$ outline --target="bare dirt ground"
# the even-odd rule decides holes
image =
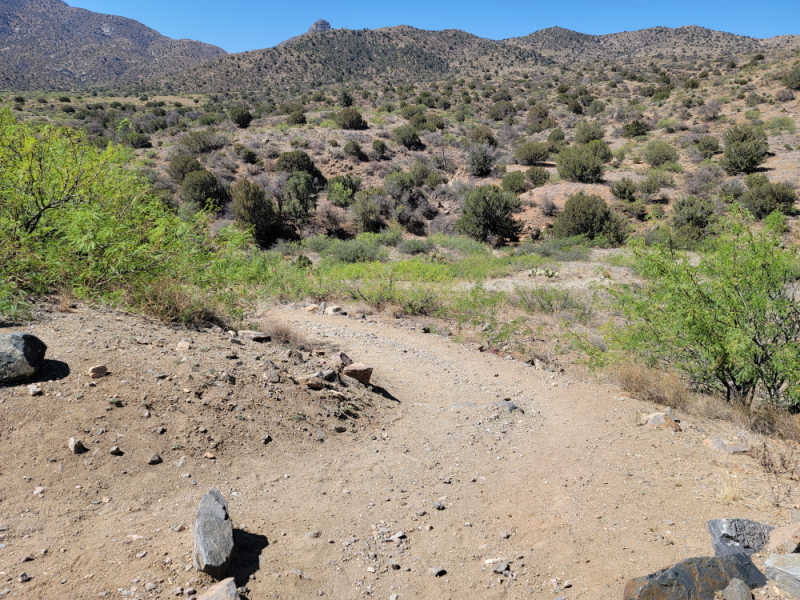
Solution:
[[[301,352],[277,344],[233,343],[226,332],[176,330],[138,317],[79,307],[71,312],[51,312],[30,325],[0,331],[32,331],[49,345],[53,381],[42,380],[43,396],[30,396],[26,384],[0,390],[0,596],[11,598],[172,598],[207,587],[211,580],[191,569],[192,521],[200,496],[216,486],[228,500],[239,549],[235,573],[250,598],[462,598],[469,594],[479,598],[619,599],[626,580],[712,550],[705,523],[710,518],[737,516],[783,525],[797,499],[790,482],[766,474],[751,456],[724,454],[703,444],[709,436],[760,443],[729,423],[683,416],[681,432],[638,426],[639,416],[657,408],[626,396],[615,387],[539,369],[422,332],[414,323],[380,315],[362,319],[308,313],[300,307],[271,307],[253,322],[282,321],[307,340]],[[375,368],[372,390],[351,381],[318,391],[306,389],[301,377],[333,363],[336,348]],[[74,456],[66,446],[69,437],[81,437],[90,452]],[[85,374],[89,366],[107,364],[111,374],[94,382]],[[154,452],[164,458],[162,464],[147,464]],[[124,451],[123,457],[108,453],[114,444]]]

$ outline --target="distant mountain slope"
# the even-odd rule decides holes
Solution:
[[[90,85],[133,82],[157,75],[175,73],[225,54],[224,50],[210,45],[188,40],[176,40],[166,37],[136,21],[118,16],[105,15],[70,6],[59,0],[0,0],[0,89],[72,88]]]
[[[602,35],[589,35],[558,27],[554,27],[537,31],[527,36],[505,40],[505,43],[535,51],[558,62],[566,62],[586,60],[613,60],[638,59],[661,56],[716,58],[760,51],[764,42],[754,38],[693,26],[675,28],[660,27]]]
[[[176,89],[195,89],[202,91],[244,90],[275,86],[299,86],[320,85],[350,81],[382,79],[395,81],[416,80],[484,69],[502,69],[515,64],[535,65],[541,62],[539,54],[532,49],[478,37],[460,30],[427,31],[405,26],[371,30],[356,30],[338,29],[310,32],[291,39],[273,48],[226,56],[188,72],[173,80]]]

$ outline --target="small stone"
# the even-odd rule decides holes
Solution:
[[[31,578],[27,573],[23,572],[18,577],[18,581],[21,583],[25,583],[31,580]]]
[[[335,305],[333,305],[325,309],[325,314],[328,315],[335,315],[343,313],[343,310],[341,306]]]
[[[189,351],[192,347],[192,341],[184,339],[179,342],[176,346],[176,351],[180,353],[185,353]]]
[[[116,446],[112,446],[109,452],[112,456],[120,456],[124,455],[124,452],[119,448],[121,447],[114,445]],[[158,464],[156,463],[150,463],[153,464]]]
[[[148,461],[149,466],[150,465],[157,465],[162,463],[163,461],[159,454],[155,454],[151,456],[151,457]]]
[[[310,531],[306,533],[306,536],[310,538],[315,539],[319,538],[321,536],[321,532],[317,530],[313,530],[315,531]]]
[[[370,381],[373,372],[373,368],[367,366],[361,363],[353,363],[343,368],[343,374],[348,377],[355,379],[364,385],[368,385]]]
[[[492,571],[497,574],[503,574],[510,570],[509,562],[502,562],[496,563]]]
[[[306,306],[304,309],[305,311],[310,313],[313,312],[317,312],[320,308],[318,304],[313,304]]]
[[[38,384],[30,384],[28,387],[28,392],[30,396],[34,397],[43,395],[43,391],[40,385]]]
[[[68,441],[68,447],[70,451],[74,454],[81,454],[87,452],[88,450],[85,446],[81,440],[74,437],[70,437]]]
[[[40,497],[44,495],[46,488],[42,486],[37,486],[33,491],[33,495]]]
[[[231,577],[221,581],[210,588],[204,591],[201,595],[197,597],[197,600],[238,600],[239,596],[234,579]]]
[[[271,341],[271,335],[266,333],[257,331],[249,330],[245,330],[243,331],[239,331],[239,337],[252,342],[259,343],[266,343]]]
[[[141,559],[147,556],[147,551],[140,551],[142,552],[138,552],[135,556],[137,559]]]
[[[429,573],[435,577],[441,577],[447,574],[447,570],[441,567],[433,567],[429,569]]]
[[[737,454],[743,454],[747,453],[751,450],[747,444],[741,443],[729,442],[720,438],[710,438],[705,440],[704,439],[704,444],[711,449],[734,455]]]
[[[273,441],[273,439],[270,434],[265,434],[262,439],[262,443],[265,445],[267,445]]]
[[[311,376],[304,379],[302,381],[303,384],[310,389],[317,391],[325,389],[326,385],[322,379],[318,377]]]
[[[433,508],[438,511],[442,511],[446,508],[444,504],[441,502],[437,501],[433,503]]]
[[[89,369],[88,374],[92,379],[96,379],[104,377],[108,374],[108,368],[104,365],[95,365]]]
[[[342,352],[339,355],[339,359],[341,367],[343,368],[353,364],[353,361],[346,353]]]

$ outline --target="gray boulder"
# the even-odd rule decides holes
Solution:
[[[727,556],[735,554],[743,554],[750,555],[760,551],[768,542],[773,527],[746,519],[715,519],[708,521],[708,527],[711,535],[713,548],[716,556]]]
[[[43,364],[47,347],[41,340],[30,334],[15,333],[8,335],[0,335],[0,383],[12,382],[30,377],[36,374]]]
[[[208,589],[199,596],[198,596],[197,600],[238,600],[239,597],[235,583],[233,578],[227,578]]]
[[[800,554],[786,554],[780,555],[774,554],[769,556],[765,564],[766,575],[778,585],[782,589],[795,597],[800,597]]]
[[[749,586],[740,579],[733,579],[725,589],[722,594],[723,600],[752,600],[753,595]]]
[[[749,588],[760,587],[767,581],[746,554],[736,554],[722,557],[699,557],[687,559],[667,569],[642,577],[630,580],[625,586],[623,600],[714,600],[715,593],[726,589],[733,579],[741,579]]]
[[[194,544],[193,563],[195,568],[208,574],[217,579],[221,579],[226,576],[230,565],[234,549],[233,530],[226,501],[218,490],[213,489],[204,495],[199,504],[193,530]]]

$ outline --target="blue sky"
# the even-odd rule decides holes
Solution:
[[[269,47],[304,31],[318,18],[327,19],[336,28],[362,29],[404,24],[427,29],[457,28],[485,37],[497,39],[524,35],[541,28],[558,25],[586,33],[607,33],[662,25],[671,27],[692,24],[757,37],[794,33],[800,35],[800,11],[795,0],[764,0],[760,2],[737,0],[664,0],[650,0],[545,2],[540,0],[493,2],[403,0],[399,3],[376,0],[340,3],[315,0],[296,1],[272,0],[67,0],[68,4],[104,13],[121,15],[135,19],[171,37],[195,39],[217,45],[232,52]]]

